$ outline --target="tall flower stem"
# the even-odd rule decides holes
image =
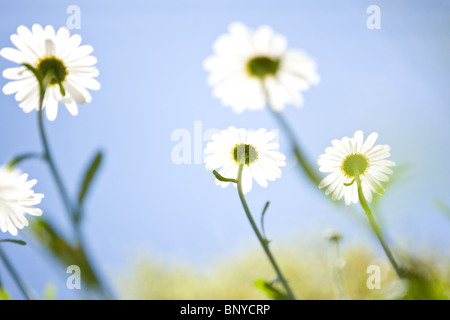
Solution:
[[[43,104],[43,97],[41,97],[40,102],[38,114],[38,118],[39,130],[42,143],[44,150],[44,158],[49,166],[52,175],[54,179],[61,197],[62,198],[67,211],[70,215],[70,219],[75,223],[73,212],[73,208],[70,199],[63,183],[60,175],[57,169],[50,150],[48,141],[45,133],[42,108]]]
[[[87,263],[94,280],[105,298],[109,298],[110,294],[105,290],[98,277],[94,269],[87,256],[85,247],[84,242],[84,238],[80,229],[80,224],[79,224],[76,216],[77,212],[75,208],[72,204],[65,187],[62,181],[62,179],[57,169],[50,150],[47,138],[45,132],[43,120],[42,103],[43,100],[41,98],[40,106],[38,114],[39,120],[39,128],[42,142],[44,149],[44,157],[49,167],[67,211],[71,220],[74,229],[77,245],[79,249],[80,254],[84,257],[84,261]]]
[[[33,296],[27,288],[14,268],[10,262],[6,255],[0,247],[0,258],[8,271],[19,288],[20,290],[27,300],[33,300]]]
[[[28,69],[34,73],[39,83],[40,94],[38,116],[38,121],[39,131],[44,151],[44,158],[50,169],[52,175],[65,206],[74,230],[76,239],[76,244],[79,249],[79,252],[82,256],[89,269],[95,283],[100,292],[108,299],[112,297],[111,296],[108,291],[99,279],[99,278],[87,256],[84,244],[84,240],[77,217],[78,210],[79,209],[73,206],[62,179],[58,171],[50,149],[44,126],[43,111],[43,105],[46,89],[52,81],[54,76],[50,69],[45,75],[39,74],[41,73],[29,65],[25,65]],[[64,95],[62,84],[59,85],[63,95]]]
[[[274,109],[270,101],[271,101],[269,93],[263,81],[262,82],[262,86],[266,101],[268,105],[270,111],[273,116],[277,122],[283,129],[287,135],[294,152],[296,158],[304,172],[313,184],[317,185],[320,183],[321,179],[317,174],[305,155],[298,141],[294,132],[282,114]]]
[[[362,189],[360,177],[357,166],[355,169],[355,180],[357,184],[358,194],[361,205],[365,212],[368,218],[370,224],[376,235],[388,258],[395,271],[399,278],[404,278],[406,275],[403,269],[399,267],[399,266],[392,253],[384,238],[380,228],[376,222],[365,198]]]
[[[247,217],[250,223],[252,228],[256,235],[276,273],[285,290],[287,295],[291,300],[295,300],[295,296],[292,291],[276,262],[270,250],[267,239],[262,236],[253,218],[250,211],[245,198],[242,187],[242,175],[244,164],[239,164],[237,182],[237,187],[240,199]]]

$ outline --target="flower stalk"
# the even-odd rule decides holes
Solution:
[[[78,247],[83,261],[87,265],[93,278],[94,283],[105,298],[109,299],[112,296],[101,282],[87,256],[83,238],[80,228],[78,216],[80,209],[72,205],[70,198],[60,175],[58,171],[50,149],[44,126],[43,111],[43,105],[46,89],[55,80],[54,75],[50,68],[44,76],[40,72],[28,64],[24,64],[25,67],[34,73],[39,83],[39,88],[40,94],[39,99],[38,122],[40,136],[44,152],[43,156],[50,169],[52,176],[55,181],[57,188],[65,206],[74,230],[76,239],[76,247]],[[58,83],[62,94],[65,94],[62,84]]]
[[[278,278],[282,284],[284,288],[289,299],[294,300],[296,299],[294,294],[275,260],[273,255],[270,250],[267,239],[262,236],[253,218],[246,201],[242,187],[242,175],[243,169],[245,164],[239,164],[237,182],[237,187],[240,199],[245,212],[253,230],[256,235],[276,273]]]
[[[368,204],[364,196],[361,185],[361,181],[359,171],[359,167],[355,165],[355,180],[357,184],[358,195],[360,203],[366,214],[368,218],[370,224],[378,239],[390,262],[399,278],[404,278],[405,274],[404,269],[400,268],[390,249],[385,240],[381,230],[375,220]]]
[[[27,300],[33,300],[33,296],[24,283],[19,275],[16,271],[6,255],[3,251],[1,247],[0,248],[0,258],[2,261],[5,267],[8,271],[20,290],[24,296]]]
[[[314,185],[318,185],[320,183],[321,179],[317,174],[313,167],[308,160],[297,139],[292,129],[286,120],[282,115],[281,112],[276,111],[273,107],[270,101],[270,96],[266,86],[263,79],[261,82],[266,102],[272,115],[280,126],[284,130],[287,135],[293,150],[294,154],[302,169],[304,173]]]

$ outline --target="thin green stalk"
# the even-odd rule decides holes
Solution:
[[[22,293],[28,301],[29,300],[33,300],[33,296],[27,288],[16,271],[5,254],[1,248],[0,249],[0,258],[3,262],[3,263]]]
[[[8,164],[8,168],[11,169],[13,168],[20,163],[25,160],[32,159],[38,159],[42,158],[42,154],[40,153],[27,153],[16,157],[9,162]]]
[[[294,153],[304,172],[307,176],[316,186],[320,183],[321,179],[317,174],[316,171],[307,159],[303,151],[302,150],[294,132],[280,112],[275,111],[271,104],[270,96],[268,91],[263,81],[262,80],[262,85],[266,101],[268,105],[269,109],[277,122],[283,129],[287,135],[293,148]]]
[[[237,181],[237,185],[239,196],[245,212],[253,230],[262,246],[279,279],[286,291],[287,296],[292,300],[295,300],[295,296],[292,291],[276,262],[269,248],[267,239],[264,238],[261,234],[252,216],[246,201],[245,198],[242,187],[242,175],[244,164],[239,164]]]
[[[57,169],[50,150],[48,141],[46,136],[44,127],[42,106],[43,104],[43,97],[41,97],[40,102],[38,114],[39,131],[42,143],[44,150],[44,157],[46,161],[49,166],[51,173],[56,183],[58,190],[63,201],[67,211],[70,215],[70,219],[74,222],[74,217],[72,213],[73,209],[70,199],[62,181],[61,177]]]
[[[365,198],[362,189],[361,182],[357,166],[355,168],[355,180],[357,184],[358,193],[359,201],[367,216],[371,226],[375,233],[387,256],[395,271],[400,278],[405,278],[405,272],[400,268],[393,255],[385,240],[381,231],[376,222]]]
[[[45,95],[46,90],[49,85],[52,81],[54,77],[53,71],[49,70],[43,77],[40,72],[31,66],[26,64],[23,64],[26,68],[33,72],[37,79],[39,84],[39,101],[38,118],[39,130],[42,143],[44,151],[44,158],[48,164],[53,177],[57,185],[58,190],[62,198],[67,210],[68,214],[72,215],[73,210],[70,199],[59,174],[52,156],[50,150],[48,141],[46,137],[44,126],[43,117],[43,103]],[[71,217],[71,221],[75,218]]]
[[[99,279],[99,278],[95,271],[86,254],[86,250],[84,247],[84,243],[77,217],[78,210],[72,205],[71,201],[60,175],[56,167],[55,162],[52,156],[47,137],[45,133],[43,117],[43,103],[46,90],[53,78],[52,72],[48,72],[43,78],[38,71],[30,66],[26,65],[26,67],[34,73],[39,83],[40,93],[38,116],[39,131],[44,151],[44,158],[49,166],[52,175],[54,179],[71,221],[74,228],[75,234],[80,251],[92,272],[95,281],[100,291],[109,300],[111,296]],[[61,90],[63,90],[61,83],[60,85]]]

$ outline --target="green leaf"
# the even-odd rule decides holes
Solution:
[[[66,265],[70,265],[75,263],[73,256],[72,249],[70,245],[58,231],[48,222],[43,218],[36,218],[32,224],[30,228],[37,240],[42,243],[42,245],[52,252],[58,259]]]
[[[261,229],[264,239],[266,242],[267,245],[269,242],[267,239],[265,232],[264,224],[264,220],[265,214],[269,206],[270,202],[271,201],[267,201],[262,212],[261,217]]]
[[[235,179],[226,178],[222,176],[215,170],[213,170],[213,173],[218,180],[224,182],[228,182],[237,183],[237,180]]]
[[[2,239],[1,241],[0,239],[0,243],[4,242],[8,242],[13,243],[20,245],[26,245],[26,242],[21,240],[7,239]]]
[[[254,283],[255,287],[266,294],[269,298],[276,300],[289,300],[289,298],[273,286],[273,285],[262,279],[256,279]]]
[[[97,154],[92,161],[85,174],[82,185],[81,186],[78,199],[78,203],[80,207],[82,206],[90,187],[95,176],[101,164],[103,156],[101,152],[98,152]]]
[[[41,244],[44,247],[51,252],[64,268],[71,265],[78,265],[83,272],[82,281],[89,287],[94,288],[98,288],[98,280],[94,271],[91,267],[83,250],[77,243],[72,244],[68,242],[56,228],[52,224],[42,218],[36,218],[30,228],[36,238]]]

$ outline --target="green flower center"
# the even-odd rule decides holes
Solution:
[[[251,59],[247,64],[247,71],[251,76],[256,77],[262,79],[269,75],[275,75],[279,68],[280,60],[278,59],[274,59],[267,57],[262,56],[256,57]]]
[[[363,175],[367,172],[366,171],[369,166],[369,162],[366,156],[362,154],[355,153],[347,156],[344,160],[341,167],[342,172],[349,178],[354,178],[356,174],[356,170],[357,171],[359,175]]]
[[[251,145],[247,144],[238,144],[233,148],[232,153],[233,160],[238,164],[244,164],[249,165],[258,159],[258,153],[256,149],[256,148]]]
[[[67,74],[67,69],[63,62],[59,59],[53,56],[49,56],[39,60],[35,68],[45,77],[50,71],[53,76],[51,80],[50,85],[54,85],[63,82],[68,73]]]

